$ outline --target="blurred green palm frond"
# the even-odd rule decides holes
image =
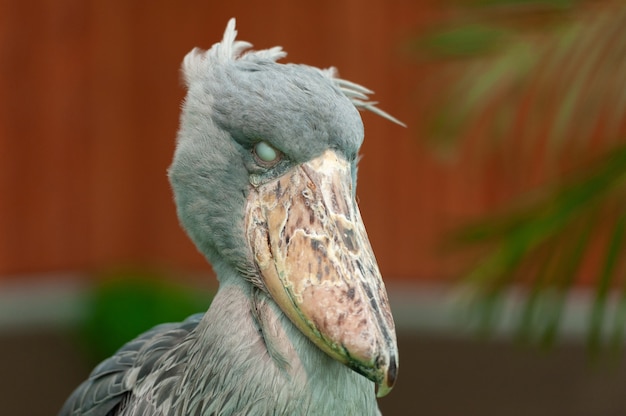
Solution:
[[[479,306],[474,309],[479,326],[488,331],[497,324],[501,295],[514,286],[524,293],[522,309],[516,317],[518,332],[522,339],[551,343],[557,337],[566,298],[573,287],[588,286],[593,290],[594,300],[588,318],[588,343],[596,349],[610,341],[611,345],[622,347],[626,317],[626,6],[609,1],[562,4],[533,14],[533,9],[505,6],[500,1],[498,7],[474,7],[453,30],[439,30],[421,38],[423,49],[436,59],[446,59],[439,84],[446,86],[433,97],[427,134],[438,148],[452,155],[471,145],[477,169],[491,169],[494,159],[505,160],[503,172],[488,172],[505,176],[510,183],[506,208],[468,225],[454,236],[455,243],[475,254],[475,261],[466,278]]]

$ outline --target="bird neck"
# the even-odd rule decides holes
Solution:
[[[230,279],[220,276],[220,288],[198,329],[196,350],[191,352],[197,359],[198,363],[212,362],[210,370],[198,364],[199,377],[189,377],[189,380],[200,380],[205,385],[196,387],[206,393],[207,414],[219,413],[235,404],[245,406],[232,413],[291,415],[314,415],[343,414],[378,415],[373,383],[331,358],[319,349],[294,326],[267,294],[240,279]],[[219,403],[226,398],[229,402]]]

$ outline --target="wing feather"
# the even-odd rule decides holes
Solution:
[[[204,314],[196,314],[179,323],[171,323],[158,325],[123,346],[114,355],[100,363],[92,372],[88,378],[74,391],[65,403],[58,416],[89,416],[116,415],[122,404],[130,398],[133,387],[154,370],[156,364],[163,355],[178,345],[195,329]]]

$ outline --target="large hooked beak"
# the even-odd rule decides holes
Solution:
[[[347,161],[329,149],[320,156],[291,170],[281,177],[254,188],[249,195],[246,215],[247,239],[267,290],[281,309],[302,332],[323,351],[376,383],[378,398],[386,395],[392,388],[397,377],[398,357],[394,324],[384,285],[353,194],[351,168]]]

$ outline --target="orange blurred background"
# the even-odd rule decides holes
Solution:
[[[626,414],[626,400],[621,388],[626,378],[626,362],[622,361],[603,372],[588,367],[583,343],[589,297],[565,312],[565,336],[552,355],[518,347],[505,336],[490,344],[476,343],[451,322],[462,320],[443,283],[458,277],[467,253],[445,255],[444,242],[459,225],[508,205],[518,194],[540,187],[578,156],[602,149],[602,140],[546,153],[551,115],[560,115],[570,92],[578,93],[582,111],[593,110],[589,130],[579,117],[563,117],[565,127],[591,136],[608,125],[602,115],[609,112],[603,94],[587,95],[597,83],[596,68],[583,72],[583,82],[570,89],[569,78],[595,48],[593,37],[574,64],[565,53],[562,64],[545,77],[534,47],[543,43],[542,33],[518,28],[553,27],[557,33],[565,20],[576,30],[587,26],[585,5],[610,2],[458,0],[454,1],[352,0],[301,2],[282,0],[252,1],[38,0],[0,0],[0,351],[0,366],[7,375],[0,382],[0,393],[10,414],[27,416],[52,414],[92,367],[75,333],[89,318],[89,290],[105,270],[125,266],[168,271],[168,276],[199,276],[205,286],[211,269],[179,226],[166,173],[173,154],[183,89],[178,66],[192,47],[208,48],[221,39],[228,18],[237,17],[238,37],[262,49],[280,44],[289,55],[282,61],[338,68],[341,77],[373,89],[380,108],[408,124],[405,129],[370,113],[363,113],[366,134],[359,171],[358,200],[368,233],[388,287],[398,329],[402,366],[397,389],[380,403],[385,414],[586,416]],[[464,56],[425,60],[416,39],[451,20],[484,34],[463,12],[484,4],[489,19],[509,23],[515,41],[498,50],[505,56],[510,46],[534,45],[509,59],[474,62]],[[451,151],[433,145],[428,126],[437,121],[436,104],[457,98],[461,102],[477,92],[478,111],[468,116]],[[590,243],[591,259],[580,274],[591,282],[603,259],[603,244]],[[509,142],[492,140],[485,122],[493,114],[503,115]],[[132,305],[138,297],[125,299],[139,315],[156,315],[164,307],[158,302]],[[516,64],[531,56],[539,69],[522,80]],[[171,286],[157,287],[157,301],[172,294]],[[128,316],[119,297],[108,308]],[[606,45],[608,51],[622,38],[618,29]],[[593,229],[609,236],[610,221],[599,228],[590,220]],[[613,14],[610,10],[594,22],[598,28]],[[532,126],[531,112],[549,120]],[[626,117],[619,113],[618,128],[626,132]],[[624,78],[616,70],[606,85]],[[122,326],[132,319],[117,319]]]
[[[358,193],[361,210],[383,273],[387,280],[439,279],[449,276],[450,267],[437,253],[438,239],[453,223],[482,211],[492,198],[480,174],[472,175],[462,157],[454,163],[442,164],[425,145],[420,133],[421,112],[428,104],[426,97],[439,87],[430,80],[438,65],[416,61],[408,45],[423,28],[445,15],[444,3],[404,1],[333,2],[245,1],[220,2],[202,1],[171,2],[74,0],[37,2],[37,7],[25,2],[5,0],[0,3],[0,279],[42,279],[46,272],[87,272],[118,265],[148,265],[186,271],[209,271],[209,267],[179,227],[166,175],[173,151],[180,104],[184,94],[179,77],[179,65],[184,55],[194,46],[205,48],[220,40],[228,18],[236,16],[240,39],[251,41],[259,49],[281,44],[289,54],[284,61],[337,67],[342,77],[372,88],[381,108],[408,124],[406,130],[371,114],[363,114],[367,134],[360,164]]]

